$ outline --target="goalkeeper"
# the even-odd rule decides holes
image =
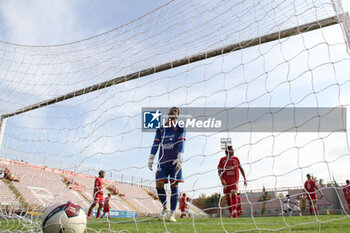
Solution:
[[[156,188],[159,200],[161,201],[163,208],[161,215],[162,219],[168,213],[167,205],[167,199],[164,184],[170,182],[171,189],[170,208],[171,210],[169,220],[172,222],[176,222],[175,213],[178,201],[178,183],[183,182],[182,171],[182,165],[185,135],[185,129],[177,125],[177,119],[180,113],[178,107],[172,107],[169,112],[168,120],[166,124],[157,130],[151,151],[148,166],[151,171],[153,171],[152,167],[154,158],[159,148],[160,148],[159,152],[158,163],[156,174]]]

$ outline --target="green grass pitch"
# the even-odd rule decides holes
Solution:
[[[238,219],[220,218],[193,218],[180,219],[178,218],[176,223],[172,223],[168,221],[161,221],[157,219],[136,219],[136,221],[129,219],[111,219],[110,224],[106,223],[106,220],[92,220],[88,221],[88,228],[87,232],[97,232],[95,231],[107,232],[111,231],[118,232],[184,232],[234,232],[238,231],[251,232],[291,232],[319,232],[319,228],[321,232],[350,232],[350,219],[345,216],[335,215],[329,215],[327,216],[318,216],[317,218],[310,216],[301,217],[297,216],[281,218],[283,217],[258,217],[253,219],[247,217]]]
[[[177,223],[172,223],[166,220],[162,221],[155,218],[138,218],[134,220],[129,218],[112,218],[108,223],[106,219],[94,219],[88,220],[86,233],[99,232],[150,232],[161,233],[168,232],[172,233],[179,232],[201,232],[205,233],[224,232],[309,232],[327,232],[331,233],[350,232],[350,217],[342,215],[326,215],[314,217],[310,216],[278,217],[262,217],[250,218],[248,217],[236,219],[222,218],[193,218],[177,219]],[[13,220],[0,220],[0,232],[40,232],[40,220],[34,221],[30,224],[29,221],[19,220],[11,219]]]

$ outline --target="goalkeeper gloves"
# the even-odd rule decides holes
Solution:
[[[149,170],[152,171],[153,171],[153,168],[152,168],[155,155],[151,154],[150,155],[148,165]]]
[[[177,158],[178,159],[174,160],[173,165],[176,165],[175,170],[178,171],[182,168],[183,157],[183,153],[178,153]]]

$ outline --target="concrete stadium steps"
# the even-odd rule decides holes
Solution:
[[[73,190],[68,189],[66,185],[62,182],[62,178],[58,172],[55,172],[51,169],[45,167],[41,167],[26,163],[14,161],[12,161],[5,166],[10,170],[13,175],[19,179],[19,182],[11,182],[13,186],[17,189],[27,203],[40,205],[44,207],[56,202],[64,202],[70,200],[80,205],[84,206],[84,201],[75,194]]]
[[[162,206],[159,200],[154,200],[144,189],[137,185],[129,184],[120,184],[117,186],[119,190],[125,193],[124,199],[129,202],[136,207],[136,208],[138,212],[156,214],[160,213]]]
[[[196,217],[208,217],[209,215],[204,211],[196,206],[189,202],[188,204],[190,211],[191,215],[195,216]]]
[[[4,182],[6,182],[5,179],[1,179],[0,182],[0,188],[1,198],[0,205],[16,205],[20,204],[16,197],[9,188]]]
[[[85,175],[77,174],[73,172],[65,171],[64,170],[62,175],[68,179],[72,182],[74,182],[85,187],[83,191],[81,191],[81,193],[88,201],[89,199],[89,204],[90,206],[93,201],[93,195],[94,181],[94,177],[92,177]],[[89,207],[88,205],[87,209]]]
[[[110,185],[116,186],[119,191],[126,196],[112,195],[110,201],[111,207],[113,209],[125,211],[136,211],[140,213],[159,213],[161,206],[159,202],[155,201],[140,187],[136,185],[124,184],[111,180],[107,179],[103,179],[104,187],[103,186],[104,197],[106,197],[109,192],[106,188]],[[94,181],[96,177],[85,175],[66,172],[67,173],[62,174],[67,178],[77,183],[77,184],[85,186],[85,190],[81,192],[88,197],[92,202],[93,198]]]

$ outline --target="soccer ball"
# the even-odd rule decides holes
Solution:
[[[83,210],[79,205],[74,204],[69,202],[62,204],[54,204],[48,207],[44,214],[42,222],[42,228],[44,233],[58,233],[62,232],[69,233],[81,233],[85,231],[87,221],[85,212]]]

